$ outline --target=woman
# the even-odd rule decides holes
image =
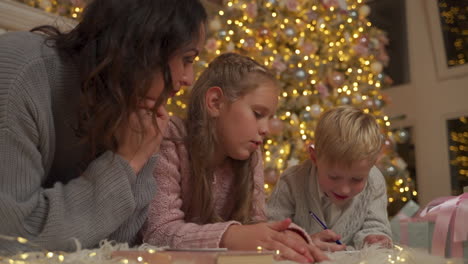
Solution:
[[[154,162],[153,154],[158,150],[168,118],[164,105],[168,97],[175,94],[183,85],[190,85],[193,80],[192,64],[204,40],[205,11],[198,0],[94,0],[85,9],[82,20],[72,31],[63,34],[51,26],[38,27],[29,32],[6,33],[0,37],[0,220],[0,235],[24,237],[34,244],[49,250],[74,250],[77,239],[83,247],[95,247],[103,238],[134,244],[137,240],[137,234],[146,218],[147,205],[154,196],[155,186],[152,174]],[[0,251],[20,250],[19,243],[0,241]]]

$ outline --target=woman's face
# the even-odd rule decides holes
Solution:
[[[198,39],[177,51],[175,53],[169,60],[169,66],[173,83],[173,90],[169,92],[169,96],[172,97],[184,86],[191,86],[194,80],[194,74],[193,63],[203,47],[205,36],[204,26],[202,24]],[[146,98],[152,100],[157,100],[161,94],[164,88],[164,80],[162,72],[160,70],[156,75],[148,92]]]

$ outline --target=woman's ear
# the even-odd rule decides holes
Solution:
[[[207,91],[205,95],[205,102],[208,113],[211,117],[218,117],[220,114],[221,109],[223,104],[224,96],[223,92],[221,88],[217,86],[213,86],[215,87],[210,87]]]
[[[315,165],[317,165],[317,160],[316,153],[315,149],[314,144],[310,144],[308,149],[310,158]]]

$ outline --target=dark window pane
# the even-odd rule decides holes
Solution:
[[[468,24],[467,20],[468,0],[444,0],[438,2],[444,44],[448,67],[453,67],[459,65],[467,64],[468,48]]]
[[[448,137],[449,149],[449,154],[450,168],[451,178],[452,194],[457,195],[462,194],[464,186],[468,186],[468,121],[467,123],[468,116],[464,116],[457,119],[447,120]]]
[[[373,0],[365,2],[371,7],[371,12],[369,18],[372,23],[379,28],[387,32],[390,41],[387,49],[390,59],[389,65],[383,70],[394,80],[394,85],[398,85],[408,83],[410,80],[409,64],[408,57],[409,59],[408,51],[406,23],[405,0]]]

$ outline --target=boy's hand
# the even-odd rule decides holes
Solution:
[[[364,243],[369,245],[374,244],[379,244],[383,247],[390,248],[392,247],[392,242],[389,237],[388,237],[384,235],[369,235],[365,237],[364,242]]]
[[[341,245],[337,245],[335,241],[341,239],[341,236],[337,234],[333,231],[329,229],[327,229],[320,232],[313,234],[310,235],[311,238],[313,243],[322,250],[325,251],[330,251],[332,252],[337,251],[341,251],[346,249],[346,245],[345,244]]]

